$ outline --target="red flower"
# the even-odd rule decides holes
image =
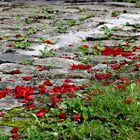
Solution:
[[[136,63],[138,64],[135,64],[136,68],[138,68],[139,70],[140,66],[140,63]]]
[[[49,116],[48,120],[51,121],[54,119],[50,117]]]
[[[22,80],[28,81],[32,79],[34,77],[32,76],[27,76],[22,78],[24,79]]]
[[[129,59],[134,60],[138,60],[138,57],[136,56],[128,56]]]
[[[16,34],[15,37],[18,38],[22,37],[24,36],[20,34]]]
[[[2,79],[0,76],[0,81],[1,83]]]
[[[75,122],[76,121],[79,122],[81,118],[81,115],[77,115],[73,118]]]
[[[44,71],[45,70],[44,66],[38,65],[39,72],[40,71]]]
[[[57,93],[61,91],[62,87],[58,86],[55,86],[53,89],[54,92],[58,92]]]
[[[126,89],[125,85],[123,84],[118,84],[117,87],[122,90],[125,91]]]
[[[124,51],[124,49],[122,48],[117,48],[114,52],[114,56],[121,55]]]
[[[15,127],[9,132],[13,133],[17,133],[19,129],[18,127]]]
[[[39,93],[42,94],[47,92],[45,91],[47,91],[45,86],[43,85],[39,85],[39,91],[40,89]]]
[[[47,80],[42,84],[46,86],[51,86],[52,84],[50,80]]]
[[[0,112],[0,117],[3,117],[5,113],[4,112]]]
[[[13,133],[11,137],[14,139],[18,139],[20,137],[19,134],[15,133],[14,134]]]
[[[108,47],[107,49],[106,47],[103,51],[103,55],[107,56],[111,56],[124,55],[124,49],[122,48],[118,48],[116,49]]]
[[[113,56],[115,51],[114,48],[108,48],[110,47],[106,48],[103,50],[103,55],[108,56]]]
[[[45,109],[42,109],[36,113],[37,118],[38,117],[42,117],[46,115],[45,114],[49,111]]]
[[[9,45],[6,45],[6,47],[13,47],[15,45],[11,44],[7,44]]]
[[[8,82],[14,82],[14,80],[10,79],[8,80],[6,81]]]
[[[90,69],[92,66],[93,65],[89,65],[79,64],[74,64],[71,66],[71,70],[78,70],[76,69],[86,70]]]
[[[130,104],[133,100],[133,98],[129,96],[126,100],[125,102],[128,104]]]
[[[31,95],[27,96],[25,98],[26,101],[33,101],[33,96]]]
[[[15,70],[11,71],[11,74],[20,74],[21,72],[21,71],[17,69],[18,70]]]
[[[128,84],[130,83],[130,80],[128,78],[124,77],[120,78],[120,80]]]
[[[71,79],[66,79],[65,81],[66,83],[70,83],[71,81]]]
[[[61,119],[59,122],[62,123],[66,120]]]
[[[25,107],[29,108],[33,109],[31,108],[36,108],[36,105],[32,104]]]
[[[51,45],[55,44],[50,40],[47,39],[43,42]]]
[[[129,43],[127,41],[125,45],[127,48],[129,45]]]
[[[140,84],[140,78],[136,80],[137,84]]]
[[[55,96],[52,97],[52,102],[54,103],[61,102],[63,100],[59,97]]]
[[[66,95],[70,98],[76,97],[76,94],[71,93],[71,94]]]
[[[134,54],[132,52],[128,51],[127,52],[123,52],[122,55],[123,56],[132,56]]]
[[[0,91],[0,99],[5,97],[5,96],[10,94],[11,92],[10,88],[7,88]]]
[[[96,78],[101,80],[102,79],[107,79],[112,77],[112,74],[110,73],[96,73],[95,75],[95,79]]]
[[[34,94],[34,93],[36,89],[36,88],[29,86],[22,86],[18,85],[15,87],[14,96],[17,98],[24,98],[29,99],[27,98],[31,99],[32,98],[27,96],[31,95]]]
[[[114,70],[117,70],[121,68],[121,64],[111,64],[111,68]]]
[[[66,119],[67,115],[66,113],[60,113],[59,116],[59,118],[64,119]]]
[[[83,45],[82,48],[88,49],[90,47],[87,45]]]

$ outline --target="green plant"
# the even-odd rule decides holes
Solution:
[[[82,18],[81,16],[80,21],[83,21],[89,18],[95,17],[96,15],[96,13],[90,13],[92,14],[82,15]]]
[[[134,24],[133,27],[139,29],[140,29],[140,24]]]
[[[44,50],[40,50],[40,58],[52,57],[56,56],[56,53],[53,51],[48,51],[47,48],[44,48]]]
[[[27,31],[28,36],[29,35],[36,34],[37,32],[37,28],[33,27],[31,28]]]
[[[24,49],[31,45],[32,43],[33,42],[29,41],[29,37],[28,36],[25,36],[18,38],[17,41],[13,42],[13,43],[15,47],[20,49]]]
[[[11,27],[15,30],[20,30],[21,29],[20,25],[16,24],[15,24]]]
[[[27,65],[33,65],[34,60],[32,59],[24,59],[22,62],[22,64]]]
[[[0,140],[6,140],[10,138],[11,134],[9,133],[4,132],[1,128],[0,130]]]
[[[66,20],[57,22],[56,32],[57,31],[59,33],[63,33],[67,32],[67,29],[73,26],[79,25],[80,23],[80,21],[73,19],[69,19],[71,20]]]
[[[25,23],[28,24],[29,24],[33,23],[34,19],[30,17],[26,17],[28,18],[25,18]]]
[[[136,2],[136,7],[140,8],[140,1],[138,0]]]
[[[86,8],[82,7],[77,7],[79,8],[79,12],[82,13],[86,12]]]
[[[104,28],[104,34],[106,38],[110,38],[112,35],[112,30],[110,29],[105,25]]]
[[[24,15],[18,15],[20,14],[16,15],[16,19],[18,20]]]
[[[112,16],[119,16],[121,13],[121,11],[113,11],[112,14]]]
[[[40,37],[38,38],[39,42],[45,43],[44,42],[46,38],[44,37]]]
[[[10,37],[9,35],[4,35],[3,38],[4,40],[8,40]]]
[[[41,11],[40,10],[41,13],[50,14],[55,14],[59,12],[59,10],[56,10],[52,8],[54,7],[46,6],[48,7],[43,7]]]

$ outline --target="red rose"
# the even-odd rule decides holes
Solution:
[[[59,116],[61,119],[65,119],[67,116],[67,114],[65,113],[60,113]]]
[[[15,70],[11,71],[11,74],[20,74],[21,72],[21,71],[17,69],[18,70]]]
[[[11,137],[14,139],[18,139],[20,137],[19,134],[15,133],[14,134],[13,133]]]
[[[23,78],[23,80],[28,81],[32,79],[34,77],[32,76],[27,76]]]
[[[11,133],[17,133],[19,129],[18,127],[14,127],[11,131]]]
[[[37,118],[38,117],[42,117],[46,115],[45,114],[49,111],[45,109],[42,109],[36,113]]]
[[[81,118],[81,115],[77,115],[73,118],[75,122],[76,121],[79,122]]]

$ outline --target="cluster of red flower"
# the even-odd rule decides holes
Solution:
[[[93,67],[91,66],[93,65],[89,65],[79,64],[74,64],[71,66],[71,70],[77,70],[78,69],[83,70],[87,70]]]
[[[127,56],[131,56],[134,54],[132,52],[128,51],[124,51],[124,49],[119,47],[120,48],[113,49],[115,48],[108,47],[106,48],[102,51],[102,53],[103,55],[108,56],[116,56],[121,55],[126,57]]]

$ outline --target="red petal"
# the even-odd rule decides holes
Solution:
[[[27,76],[23,78],[23,80],[28,81],[32,79],[34,77],[32,76]]]
[[[11,131],[11,133],[17,133],[19,129],[18,127],[14,127]]]
[[[14,139],[18,139],[20,136],[16,133],[14,133],[14,135],[13,133],[11,137]]]
[[[59,116],[61,119],[65,119],[67,116],[67,114],[65,113],[60,113]]]
[[[11,74],[20,74],[21,72],[21,71],[17,69],[18,70],[15,70],[11,71]]]
[[[26,106],[28,108],[36,108],[36,105],[32,105],[34,104]]]
[[[45,109],[42,109],[36,113],[36,116],[41,117],[45,116],[45,114],[49,111]]]

